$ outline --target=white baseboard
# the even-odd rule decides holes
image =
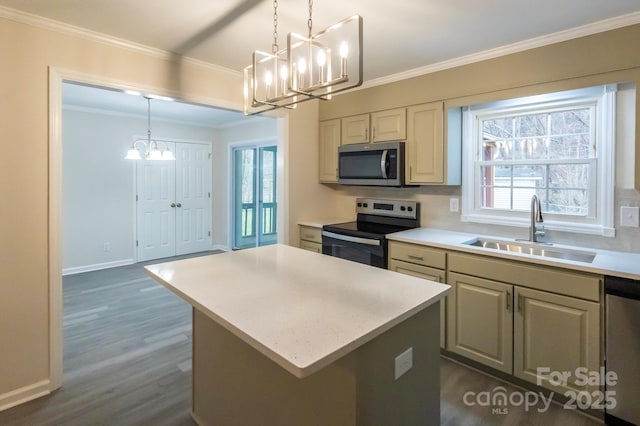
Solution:
[[[50,384],[50,380],[47,379],[0,395],[0,412],[18,405],[40,397],[49,394],[51,391]]]
[[[230,251],[229,247],[224,245],[213,245],[212,248],[212,250],[219,250],[226,251],[224,252]]]
[[[102,263],[98,264],[88,265],[76,267],[63,268],[62,275],[70,275],[79,273],[88,272],[104,269],[116,267],[129,265],[134,263],[134,259],[123,259],[115,261]]]

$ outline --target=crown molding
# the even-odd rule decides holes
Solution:
[[[474,63],[553,44],[599,33],[640,23],[640,11],[603,20],[573,28],[498,47],[425,66],[379,78],[366,81],[363,85],[353,90],[361,90],[367,88],[395,82],[402,80]]]
[[[124,49],[149,56],[169,61],[175,61],[177,53],[167,51],[131,41],[90,30],[47,18],[3,6],[0,5],[0,17],[20,23],[52,31],[86,40],[100,43]],[[242,77],[242,72],[193,58],[177,55],[181,60],[196,66],[209,69],[218,72],[226,73],[238,77]]]

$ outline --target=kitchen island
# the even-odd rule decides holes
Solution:
[[[283,245],[269,246],[146,266],[147,273],[193,306],[193,378],[192,417],[200,425],[292,424],[343,425],[439,424],[439,302],[449,290],[449,286]]]

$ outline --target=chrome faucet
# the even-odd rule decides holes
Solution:
[[[536,227],[536,223],[543,223],[543,218],[541,209],[540,202],[536,194],[534,194],[531,199],[531,212],[529,232],[529,242],[538,242],[538,236],[544,236],[544,231],[538,231]]]

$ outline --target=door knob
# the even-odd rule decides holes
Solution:
[[[181,203],[177,203],[176,205],[178,208],[182,207]]]
[[[171,203],[170,206],[170,207],[175,208],[176,206],[176,204],[175,203]]]

